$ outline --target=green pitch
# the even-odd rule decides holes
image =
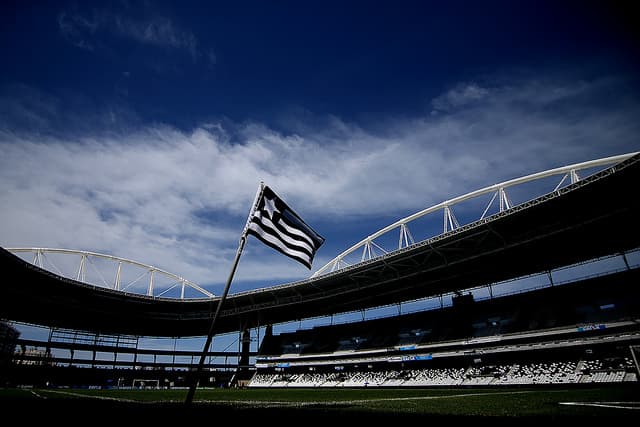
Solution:
[[[193,404],[189,409],[183,406],[186,390],[80,390],[68,389],[0,390],[0,402],[18,404],[25,403],[34,409],[43,404],[49,409],[68,407],[91,408],[108,412],[110,407],[128,413],[146,413],[150,416],[181,413],[187,415],[196,412],[200,415],[232,414],[237,416],[248,414],[267,419],[271,416],[300,415],[329,418],[334,417],[351,417],[372,419],[392,416],[396,419],[403,417],[467,417],[510,418],[515,417],[561,419],[575,417],[640,417],[640,389],[636,386],[610,388],[570,389],[546,388],[521,389],[308,389],[198,389]]]

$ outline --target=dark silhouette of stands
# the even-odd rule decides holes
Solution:
[[[518,333],[562,327],[585,325],[584,333],[594,329],[593,325],[598,323],[636,319],[640,317],[640,289],[636,284],[640,275],[639,269],[636,269],[518,294],[479,301],[474,301],[470,294],[460,294],[454,297],[452,306],[434,310],[346,324],[319,326],[311,329],[273,335],[269,328],[259,350],[259,356],[322,354],[349,351],[380,349],[435,343],[459,339]]]

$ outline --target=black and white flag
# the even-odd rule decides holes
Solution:
[[[273,192],[268,186],[264,186],[261,197],[249,222],[247,233],[253,235],[267,245],[300,262],[311,269],[312,262],[317,249],[322,245],[325,239],[319,235],[310,227]]]

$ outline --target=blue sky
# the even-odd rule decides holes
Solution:
[[[129,258],[173,272],[221,294],[257,184],[263,179],[327,240],[314,261],[314,270],[359,240],[402,217],[436,203],[497,182],[562,165],[640,150],[640,113],[639,45],[630,2],[485,1],[481,2],[334,1],[290,2],[155,2],[8,2],[0,6],[0,152],[0,246],[55,247],[94,251]],[[232,291],[288,282],[309,276],[304,267],[250,238],[240,263]]]

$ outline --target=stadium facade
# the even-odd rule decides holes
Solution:
[[[635,349],[640,345],[640,309],[637,289],[640,230],[637,221],[640,206],[632,190],[640,175],[640,156],[636,153],[588,163],[607,167],[580,179],[577,171],[586,164],[570,166],[511,181],[450,200],[420,213],[444,212],[444,232],[415,243],[407,225],[423,216],[416,214],[374,234],[348,250],[308,280],[229,295],[215,333],[239,332],[238,351],[209,352],[210,360],[224,358],[224,363],[208,363],[199,383],[214,386],[234,384],[264,387],[472,386],[476,385],[638,383],[638,362]],[[3,366],[3,381],[9,384],[123,386],[150,384],[157,386],[183,386],[199,352],[141,348],[141,336],[197,336],[205,334],[220,298],[168,298],[152,294],[138,295],[55,274],[2,248],[0,262],[6,274],[0,317],[9,322],[22,322],[50,327],[48,340],[29,340],[13,336],[7,346],[15,349],[12,361]],[[442,300],[448,294],[451,302],[427,311],[345,324],[334,324],[287,333],[273,334],[274,324],[432,298]],[[569,183],[521,203],[511,203],[505,189],[513,185],[559,174],[570,177]],[[470,221],[462,225],[453,213],[453,206],[482,193],[499,198],[499,211]],[[499,297],[493,290],[497,283],[542,273],[551,279],[539,289]],[[551,273],[575,265],[588,266],[616,258],[621,267],[599,270],[597,278],[585,274],[562,283],[554,283]],[[399,230],[399,246],[378,256],[371,254],[383,233]],[[266,330],[257,352],[251,352],[251,330]],[[361,259],[349,264],[345,259],[357,249],[362,249]],[[486,290],[485,298],[478,298],[478,289]]]

